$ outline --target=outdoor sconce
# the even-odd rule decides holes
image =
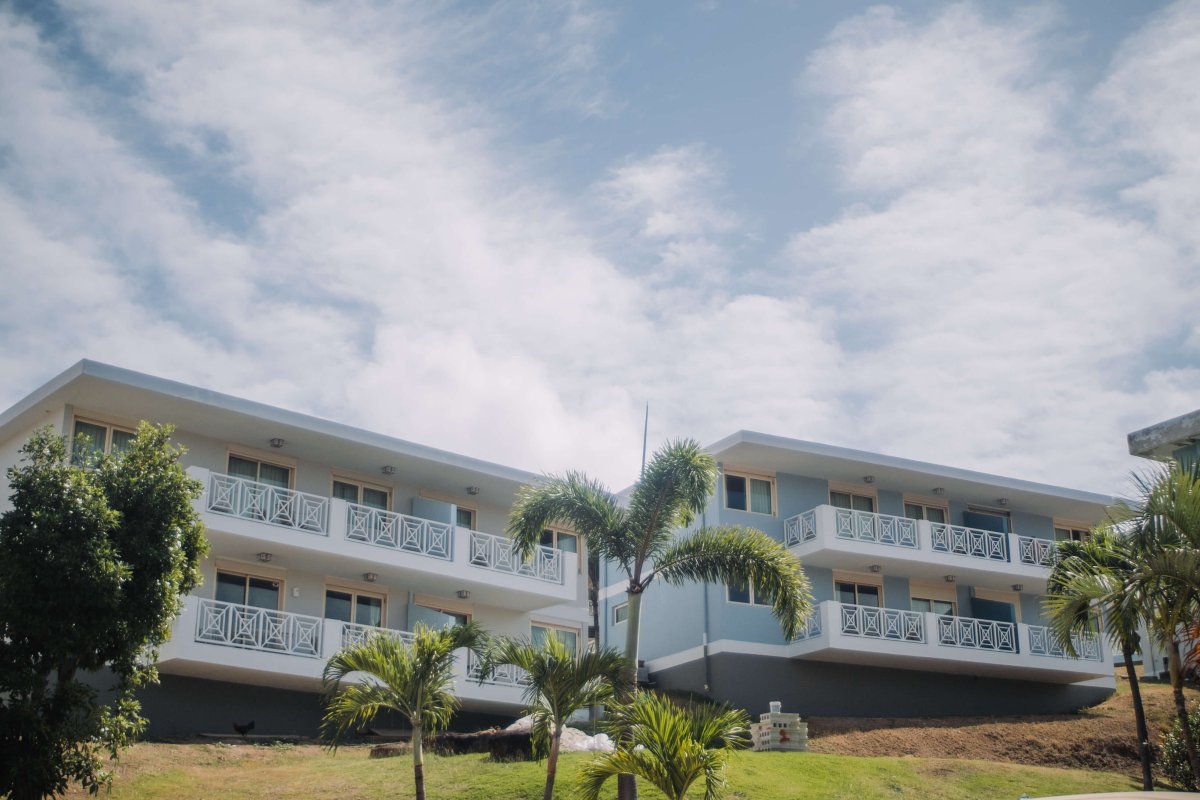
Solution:
[[[282,448],[285,444],[285,440],[282,438],[276,437],[270,439],[270,447],[277,449]]]
[[[265,563],[270,562],[272,558],[272,554],[269,552],[260,552],[256,554],[259,561]]]

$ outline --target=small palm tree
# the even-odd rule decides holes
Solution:
[[[580,709],[608,702],[625,669],[625,659],[614,650],[576,654],[551,633],[540,647],[525,641],[510,639],[497,640],[485,650],[480,667],[480,682],[484,681],[499,665],[512,665],[524,670],[527,678],[525,693],[526,713],[532,717],[532,738],[538,752],[547,754],[547,775],[543,800],[551,800],[553,792],[562,733],[568,719]]]
[[[416,800],[425,800],[423,738],[447,727],[460,702],[452,692],[455,651],[462,648],[478,651],[485,641],[485,635],[479,625],[471,623],[436,630],[418,623],[409,642],[383,633],[372,634],[364,642],[342,649],[330,659],[324,671],[324,681],[327,698],[322,730],[334,748],[350,733],[369,723],[381,710],[397,711],[408,720],[412,730],[412,749]],[[340,685],[351,673],[363,673],[366,680]]]
[[[1087,540],[1081,542],[1065,541],[1058,544],[1058,556],[1048,581],[1047,594],[1043,601],[1053,634],[1064,650],[1073,657],[1078,655],[1076,644],[1077,636],[1090,634],[1099,618],[1104,623],[1106,636],[1121,652],[1129,682],[1139,745],[1144,791],[1153,791],[1152,754],[1139,683],[1133,659],[1141,645],[1139,630],[1148,603],[1130,580],[1139,568],[1138,554],[1131,541],[1110,522],[1094,528]]]
[[[695,781],[703,777],[705,788],[704,800],[716,800],[724,796],[726,763],[731,749],[748,746],[748,719],[743,711],[712,704],[681,706],[660,695],[640,691],[630,703],[614,708],[612,726],[620,744],[615,751],[598,756],[582,768],[576,794],[582,800],[597,800],[604,782],[615,775],[632,774],[653,784],[670,800],[681,800]]]

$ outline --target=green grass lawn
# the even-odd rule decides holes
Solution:
[[[192,745],[140,744],[125,753],[110,797],[114,800],[191,799],[218,797],[261,798],[338,798],[342,800],[413,797],[410,758],[367,759],[367,748],[344,748],[333,754],[315,747],[196,744]],[[806,753],[740,753],[735,755],[728,774],[728,797],[740,800],[768,800],[775,798],[867,800],[905,798],[948,800],[956,798],[1015,800],[1021,795],[1040,796],[1138,788],[1135,780],[1116,774],[1022,766],[992,762],[911,758],[864,758]],[[428,797],[470,800],[535,800],[541,797],[545,763],[492,763],[480,755],[429,758],[426,769]],[[555,798],[569,799],[576,770],[590,755],[566,753],[561,761]],[[643,784],[640,796],[646,800],[662,800],[662,794]],[[615,798],[615,782],[611,782],[609,796]],[[703,797],[702,786],[692,796]]]

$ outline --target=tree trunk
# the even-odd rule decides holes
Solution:
[[[425,800],[424,770],[423,755],[423,732],[420,725],[413,724],[412,737],[412,747],[415,788],[415,800]]]
[[[1194,779],[1197,785],[1200,785],[1200,758],[1197,753],[1196,743],[1190,726],[1182,687],[1183,679],[1177,640],[1173,639],[1169,642],[1168,663],[1175,706]]]
[[[625,653],[630,671],[624,689],[623,700],[630,700],[636,691],[640,625],[640,608],[642,597],[642,591],[632,592],[627,592],[627,599],[629,610],[627,622]],[[636,777],[630,774],[619,774],[618,779],[618,800],[638,800]]]
[[[553,791],[556,775],[557,764],[562,732],[562,725],[556,725],[551,739],[547,761],[547,776],[543,800],[552,800]]]
[[[1137,734],[1139,742],[1138,750],[1142,768],[1143,786],[1143,791],[1153,791],[1152,766],[1151,768],[1152,757],[1139,683],[1133,661],[1133,648],[1125,645],[1122,649],[1122,654],[1130,685],[1131,697],[1135,715]]]

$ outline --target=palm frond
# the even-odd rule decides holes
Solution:
[[[798,561],[784,546],[756,529],[731,526],[703,529],[685,538],[675,540],[659,557],[651,574],[646,577],[645,583],[657,576],[674,586],[693,581],[742,585],[753,584],[758,592],[771,599],[772,609],[788,639],[795,638],[804,627],[812,606],[811,586]]]
[[[638,482],[634,486],[629,499],[629,525],[639,538],[638,551],[641,561],[669,542],[676,529],[687,527],[704,508],[713,491],[716,475],[716,462],[694,439],[670,441],[654,453]]]
[[[565,525],[583,536],[589,550],[599,556],[615,560],[627,567],[631,554],[624,537],[615,534],[623,530],[625,515],[616,498],[604,485],[580,472],[570,471],[564,476],[549,476],[542,484],[522,486],[518,491],[506,527],[507,534],[515,543],[522,558],[531,555],[540,542],[543,531],[556,523]]]

